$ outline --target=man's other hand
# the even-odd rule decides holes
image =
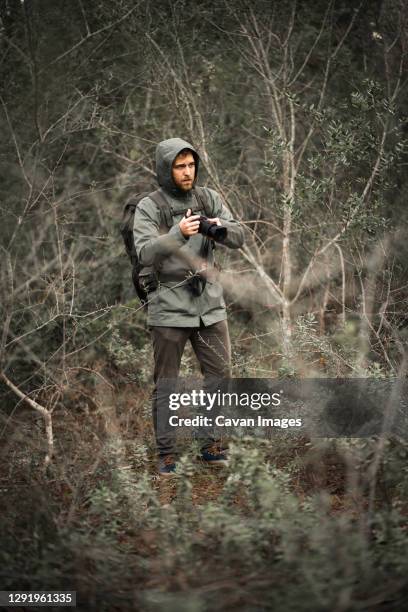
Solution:
[[[210,218],[206,219],[211,223],[215,223],[217,226],[221,226],[222,225],[220,220],[217,216],[217,218]]]
[[[180,229],[184,237],[188,237],[198,233],[200,223],[199,218],[200,220],[200,215],[191,215],[191,209],[188,209],[187,214],[180,220],[179,225]]]

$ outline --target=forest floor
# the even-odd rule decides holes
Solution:
[[[97,389],[93,401],[83,405],[71,402],[70,407],[57,408],[54,415],[55,450],[51,464],[45,469],[46,443],[43,420],[36,412],[20,405],[1,421],[2,439],[0,470],[1,537],[4,542],[1,575],[6,578],[6,587],[15,586],[20,574],[21,588],[27,588],[28,575],[36,575],[37,586],[44,580],[41,571],[47,576],[55,574],[53,581],[67,580],[66,569],[57,569],[61,560],[52,556],[61,544],[60,539],[53,540],[54,534],[90,532],[93,553],[88,544],[79,544],[76,563],[84,569],[76,577],[78,588],[90,600],[95,596],[96,585],[107,578],[93,580],[95,555],[111,555],[110,563],[117,568],[123,550],[130,569],[136,573],[141,571],[134,559],[143,559],[150,569],[137,577],[141,592],[188,592],[194,599],[200,591],[196,580],[180,569],[171,578],[166,571],[166,559],[160,560],[160,531],[151,526],[138,530],[130,524],[124,528],[116,509],[114,491],[120,477],[126,485],[139,482],[143,472],[163,511],[174,506],[178,516],[183,516],[178,501],[180,478],[159,478],[153,439],[148,392],[130,383],[116,401],[105,387]],[[278,438],[263,448],[265,461],[289,476],[289,489],[301,504],[314,496],[323,494],[328,514],[334,521],[343,518],[357,524],[361,516],[367,515],[370,488],[361,468],[358,481],[353,481],[350,467],[336,445],[294,436],[290,441]],[[233,561],[230,569],[212,567],[211,558],[206,554],[207,587],[211,603],[200,609],[243,610],[255,593],[256,582],[251,587],[241,576]],[[204,466],[193,458],[192,463],[190,499],[193,508],[216,506],[227,485],[228,469]],[[408,516],[408,503],[401,496],[396,500],[395,487],[382,479],[380,471],[374,508],[391,514],[396,501],[403,516]],[[253,517],[254,510],[248,499],[246,487],[237,487],[230,508],[231,516]],[[212,608],[218,590],[228,594],[227,603]],[[242,583],[246,595],[235,600],[233,585]],[[112,584],[122,585],[125,590],[131,588],[131,582],[116,578],[112,577]],[[202,545],[199,529],[193,536],[196,547]],[[112,603],[105,610],[139,609],[122,607]],[[161,605],[149,604],[145,610],[159,610]],[[98,513],[93,508],[102,503],[104,510]],[[98,537],[108,541],[97,544]],[[136,515],[144,509],[134,508]],[[98,603],[88,608],[97,610]],[[219,585],[216,577],[219,570]]]
[[[176,479],[159,477],[157,473],[157,459],[154,451],[153,432],[149,411],[141,409],[145,398],[135,404],[132,400],[134,390],[129,388],[121,402],[121,412],[110,409],[92,411],[79,409],[56,411],[54,418],[55,451],[51,464],[46,470],[43,464],[46,453],[46,441],[42,418],[30,409],[20,405],[11,415],[3,419],[2,426],[3,431],[2,460],[0,464],[0,486],[3,499],[13,508],[13,499],[20,499],[22,494],[30,495],[30,489],[35,482],[51,491],[63,514],[80,512],[81,499],[86,499],[87,493],[103,480],[103,473],[109,478],[109,463],[106,456],[106,445],[119,436],[121,447],[119,463],[121,469],[136,473],[142,469],[148,472],[162,504],[172,503],[176,495]],[[292,438],[289,445],[278,440],[270,442],[264,459],[279,469],[291,473],[291,489],[301,499],[321,490],[328,494],[332,513],[345,512],[355,514],[367,507],[367,496],[362,489],[350,491],[347,468],[344,459],[333,444],[324,448],[305,437],[298,436]],[[192,480],[191,497],[194,505],[216,500],[223,488],[227,477],[225,469],[205,466],[197,459]],[[383,482],[378,491],[377,505],[389,505],[391,492]],[[145,449],[144,462],[140,459],[139,448]],[[237,497],[236,503],[244,507],[245,503]]]

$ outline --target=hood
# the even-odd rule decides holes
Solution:
[[[171,195],[180,198],[190,198],[191,192],[184,192],[175,186],[172,177],[172,165],[175,158],[183,149],[190,149],[195,159],[196,166],[195,177],[193,184],[193,188],[197,179],[199,163],[199,155],[191,144],[180,138],[172,138],[158,143],[156,150],[156,172],[158,184]]]

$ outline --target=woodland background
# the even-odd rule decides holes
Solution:
[[[80,609],[117,610],[350,610],[401,610],[407,605],[407,441],[385,438],[317,440],[281,435],[272,443],[248,439],[231,441],[231,464],[227,471],[211,475],[194,461],[194,443],[181,460],[177,478],[169,485],[157,481],[150,411],[152,355],[143,311],[135,297],[119,230],[123,205],[129,195],[155,188],[154,151],[158,141],[178,135],[194,144],[202,155],[200,182],[216,189],[246,229],[246,245],[238,252],[219,252],[229,310],[234,377],[407,377],[407,163],[408,159],[407,90],[408,7],[403,0],[255,1],[148,2],[125,0],[2,0],[0,7],[0,246],[1,258],[0,431],[2,460],[0,466],[0,584],[2,589],[77,589]],[[181,365],[184,376],[197,373],[194,355],[188,350]]]

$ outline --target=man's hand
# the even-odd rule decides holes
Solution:
[[[179,225],[180,229],[184,237],[188,238],[190,236],[197,234],[200,222],[199,219],[201,215],[191,215],[191,209],[188,209],[187,214],[180,220]]]
[[[209,218],[207,219],[209,223],[216,224],[217,226],[221,226],[222,225],[219,218],[218,217],[216,218]],[[210,236],[207,236],[208,239],[213,241],[215,239]]]

